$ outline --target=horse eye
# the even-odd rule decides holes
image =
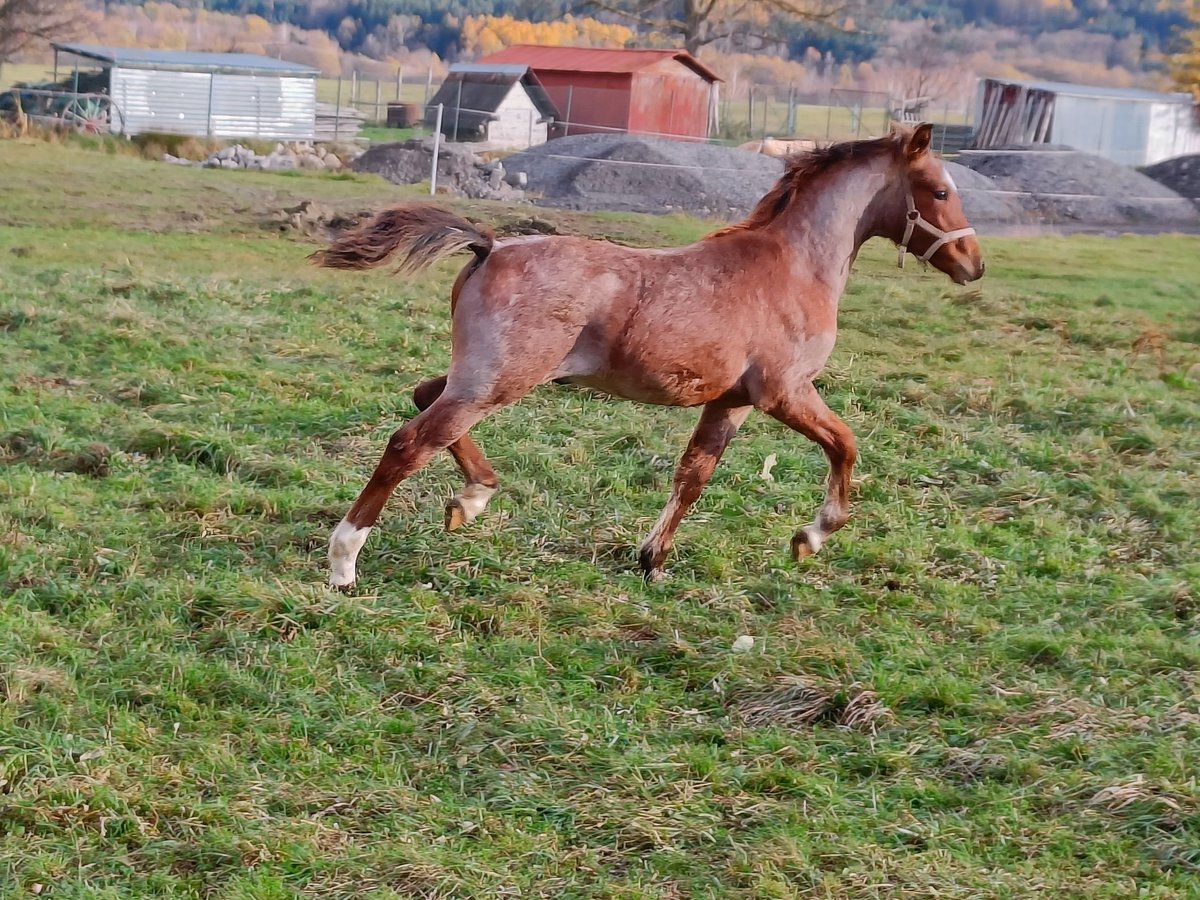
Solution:
[[[934,192],[934,196],[936,200],[943,201],[947,199],[949,195],[947,190],[939,190]]]

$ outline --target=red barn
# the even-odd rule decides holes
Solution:
[[[669,137],[707,139],[716,104],[717,76],[686,51],[666,49],[622,50],[528,45],[515,45],[480,59],[483,64],[521,64],[532,69],[564,119],[555,134],[620,131]]]

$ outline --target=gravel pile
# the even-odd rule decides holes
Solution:
[[[974,171],[989,177],[999,189],[1024,193],[1015,199],[1034,221],[1048,225],[1128,226],[1196,225],[1200,222],[1200,214],[1192,204],[1167,187],[1133,169],[1101,157],[1067,148],[1044,145],[1015,146],[965,151],[958,159]]]
[[[527,177],[529,191],[544,205],[587,210],[602,209],[657,213],[677,210],[729,219],[742,219],[783,174],[783,160],[752,152],[719,146],[619,135],[580,135],[557,139],[505,159],[510,180],[523,171]],[[948,161],[947,168],[961,190],[966,214],[973,223],[1018,223],[1028,218],[1016,198],[988,193],[996,188],[988,177]]]
[[[782,174],[783,164],[779,159],[720,146],[623,135],[586,134],[560,138],[508,157],[504,162],[511,179],[524,171],[530,193],[538,195],[544,205],[583,210],[614,210],[657,213],[675,211],[728,218],[742,218]]]
[[[1003,224],[1007,225],[1028,223],[1031,217],[1016,197],[1001,193],[995,193],[998,189],[996,183],[990,178],[965,166],[946,160],[944,167],[959,190],[965,215],[971,224],[977,227],[990,224]]]
[[[523,198],[523,192],[504,183],[505,167],[498,161],[484,162],[466,145],[459,143],[441,142],[438,156],[438,187],[474,199],[516,200]],[[376,174],[395,184],[414,184],[429,180],[433,156],[433,138],[424,138],[374,146],[351,164],[355,171]]]
[[[1141,169],[1142,174],[1200,205],[1200,153],[1169,159]]]

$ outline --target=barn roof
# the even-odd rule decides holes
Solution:
[[[75,43],[54,43],[53,48],[60,51],[121,68],[148,69],[235,74],[254,74],[316,76],[320,74],[318,69],[291,62],[253,54],[180,51],[115,47]]]
[[[633,73],[673,58],[709,82],[721,81],[719,77],[688,52],[676,49],[613,49],[531,45],[514,45],[482,58],[479,62],[489,64],[524,64],[534,69],[596,73]]]
[[[1135,101],[1167,103],[1192,102],[1191,95],[1184,93],[1168,93],[1135,88],[1126,88],[1086,85],[1049,81],[1030,81],[994,78],[985,79],[998,84],[1049,92],[1058,95],[1094,99],[1128,100]]]
[[[483,124],[496,118],[496,111],[516,83],[521,82],[543,121],[558,117],[558,111],[534,73],[525,65],[458,64],[451,66],[446,79],[427,105],[426,118],[432,122],[435,107],[442,103],[446,111],[453,111],[460,128],[468,131],[480,128]]]

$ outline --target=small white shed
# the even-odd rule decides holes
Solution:
[[[558,117],[557,110],[539,81],[526,65],[456,64],[450,68],[447,78],[427,107],[426,122],[432,126],[436,121],[437,105],[442,104],[442,133],[452,141],[481,141],[490,149],[523,149],[547,141],[549,124]]]
[[[108,78],[105,90],[116,109],[109,130],[130,135],[149,132],[230,138],[313,140],[315,133],[316,69],[282,60],[249,54],[176,51],[111,47],[72,43],[55,43],[55,75],[61,71],[60,53],[69,65],[100,68]]]
[[[1028,82],[990,78],[979,81],[976,106],[974,148],[981,149],[1012,143],[1043,143],[1064,145],[1132,166],[1143,166],[1177,156],[1200,152],[1200,126],[1194,101],[1189,94],[1068,84],[1055,82]]]

